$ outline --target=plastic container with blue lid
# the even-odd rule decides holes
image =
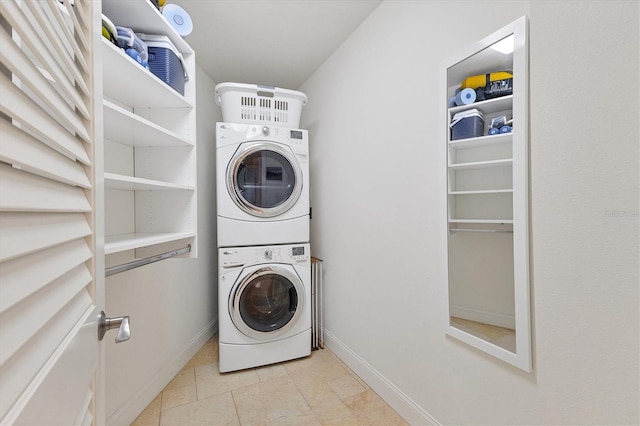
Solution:
[[[151,35],[138,33],[137,35],[146,43],[148,50],[148,58],[149,70],[160,79],[180,94],[184,96],[185,81],[189,79],[184,65],[183,57],[170,40],[168,36],[160,35]]]

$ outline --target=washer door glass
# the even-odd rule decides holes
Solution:
[[[247,148],[240,150],[230,165],[228,179],[228,186],[229,192],[236,204],[246,212],[255,216],[272,217],[281,214],[291,208],[299,198],[302,184],[300,175],[295,158],[290,151],[275,144],[262,143],[251,145]]]
[[[303,299],[301,285],[297,277],[287,271],[278,271],[274,268],[267,267],[258,270],[241,281],[234,294],[230,299],[230,309],[233,321],[237,328],[249,337],[262,338],[272,338],[274,334],[286,332],[296,321],[302,308],[301,304]]]

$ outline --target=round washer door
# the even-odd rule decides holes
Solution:
[[[302,191],[302,174],[296,159],[291,150],[284,146],[273,143],[262,142],[242,144],[230,162],[227,171],[227,187],[229,194],[237,206],[247,213],[255,216],[268,218],[280,215],[290,209],[298,200]]]
[[[272,339],[285,333],[295,325],[304,307],[304,286],[298,275],[288,269],[275,265],[273,266],[261,266],[241,279],[231,292],[229,299],[229,311],[233,322],[237,329],[249,337],[257,339]]]

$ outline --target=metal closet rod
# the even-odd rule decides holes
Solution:
[[[456,232],[465,232],[486,233],[513,233],[513,230],[501,229],[496,229],[474,228],[451,228],[450,227],[449,232],[453,233]]]
[[[105,269],[105,275],[106,277],[152,263],[165,259],[191,252],[191,246],[190,244],[185,247],[168,252],[146,258],[141,259],[130,262],[124,264],[111,267]]]

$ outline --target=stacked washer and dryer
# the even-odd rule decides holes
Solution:
[[[298,129],[301,110],[307,99],[304,93],[283,89],[236,83],[223,83],[216,86],[216,101],[222,108],[224,122],[216,124],[217,213],[219,324],[219,372],[228,372],[270,364],[307,356],[311,351],[311,261],[310,250],[309,147],[307,130]]]

